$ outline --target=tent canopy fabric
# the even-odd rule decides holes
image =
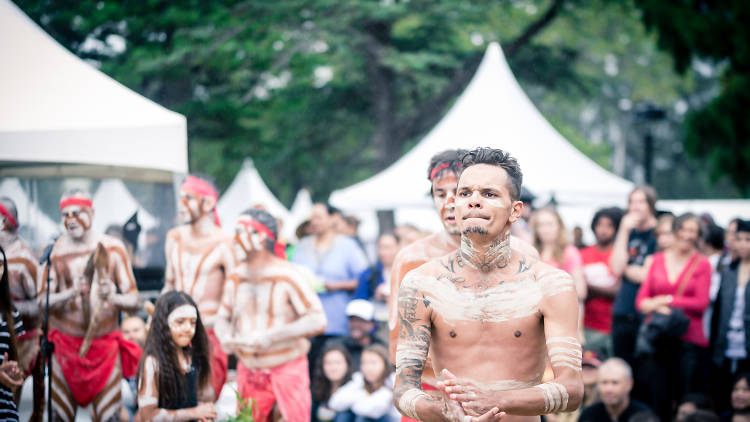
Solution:
[[[145,238],[145,232],[149,229],[156,227],[158,223],[157,219],[144,209],[133,196],[122,181],[118,179],[106,179],[101,182],[92,199],[95,214],[92,224],[93,231],[99,233],[104,233],[107,227],[114,224],[121,226],[138,210],[138,221],[142,228],[142,233]]]
[[[523,91],[513,75],[498,44],[493,42],[488,48],[475,76],[447,114],[414,148],[385,170],[364,181],[333,193],[330,199],[332,204],[343,209],[395,209],[405,206],[432,206],[427,194],[430,186],[425,173],[430,157],[439,152],[450,149],[473,149],[479,146],[489,146],[505,150],[518,160],[523,172],[523,185],[539,198],[555,197],[558,203],[608,203],[622,200],[632,188],[632,183],[604,170],[565,140],[541,114]]]
[[[62,232],[61,224],[52,220],[40,210],[26,192],[17,178],[5,178],[0,183],[0,196],[8,197],[15,203],[22,237],[30,241],[33,247],[37,248],[47,243]]]
[[[23,177],[67,175],[73,170],[107,176],[168,181],[173,173],[187,173],[187,138],[185,117],[169,110],[137,94],[78,58],[56,42],[9,0],[0,0],[0,55],[4,58],[0,70],[0,150],[0,176],[19,175]],[[78,166],[62,170],[60,164]]]
[[[217,205],[218,215],[225,230],[233,232],[235,222],[241,213],[251,207],[261,206],[275,217],[285,222],[289,220],[290,214],[284,205],[279,201],[262,180],[251,159],[246,158],[241,169],[229,187],[220,198]]]

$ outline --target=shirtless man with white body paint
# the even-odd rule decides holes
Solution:
[[[94,212],[89,194],[80,190],[72,190],[63,194],[60,203],[63,224],[66,231],[55,243],[51,256],[51,275],[49,300],[50,312],[50,327],[49,338],[55,345],[51,378],[52,404],[56,419],[73,422],[78,406],[87,406],[92,403],[92,416],[95,421],[108,420],[119,415],[120,401],[120,382],[123,375],[127,377],[134,375],[141,353],[135,344],[126,341],[118,329],[118,315],[120,311],[133,312],[139,308],[140,301],[130,262],[125,247],[120,240],[109,236],[92,233],[91,228]],[[103,284],[91,282],[84,273],[91,256],[100,243],[108,256],[108,279]],[[79,357],[80,347],[91,323],[96,329],[90,334],[93,339],[85,356]],[[92,322],[95,311],[93,304],[101,304],[99,316],[96,322]],[[42,284],[40,300],[45,298],[46,284]],[[111,352],[119,349],[119,353]]]
[[[308,338],[322,333],[326,326],[326,318],[320,300],[296,265],[283,260],[284,247],[277,242],[278,228],[276,221],[267,211],[251,209],[244,212],[237,221],[234,243],[238,264],[228,277],[215,326],[216,333],[225,351],[238,356],[237,381],[242,398],[252,397],[257,405],[254,413],[257,420],[309,421],[311,413],[311,397],[307,356],[310,346]]]
[[[581,346],[576,336],[578,303],[573,282],[568,274],[510,248],[510,227],[520,216],[523,204],[519,200],[522,174],[516,160],[499,150],[480,148],[465,155],[455,200],[455,216],[462,234],[460,249],[428,263],[409,273],[402,282],[398,302],[399,332],[396,361],[397,369],[394,402],[403,414],[414,419],[428,421],[483,421],[487,420],[538,421],[540,414],[574,410],[580,405],[583,389],[581,374]],[[435,373],[441,374],[442,397],[436,398],[425,394],[419,386],[429,349]],[[552,381],[541,384],[548,356],[555,376]]]
[[[183,225],[171,229],[167,234],[165,245],[166,262],[165,275],[165,283],[162,293],[171,290],[178,290],[189,294],[198,305],[202,321],[207,331],[211,349],[211,368],[214,397],[218,398],[226,379],[227,367],[227,359],[213,331],[213,327],[221,298],[226,275],[233,269],[234,263],[230,237],[221,230],[215,210],[218,194],[210,182],[195,176],[188,176],[181,188],[178,206],[178,216]]]
[[[34,374],[33,385],[34,390],[35,410],[30,420],[35,421],[41,421],[42,412],[36,410],[42,407],[44,390],[41,359],[38,359],[40,344],[39,338],[41,334],[40,308],[37,298],[40,287],[38,260],[30,246],[21,239],[18,234],[19,223],[17,209],[14,202],[9,198],[0,196],[0,245],[6,254],[9,271],[8,276],[11,299],[22,320],[25,331],[24,335],[17,338],[19,363],[19,367],[27,374]]]
[[[420,266],[428,261],[445,255],[460,248],[461,234],[456,223],[453,199],[456,193],[457,177],[461,167],[460,157],[466,151],[458,150],[449,150],[437,154],[431,158],[428,170],[428,179],[431,183],[431,193],[435,207],[443,225],[444,230],[421,239],[407,246],[398,253],[392,266],[390,295],[389,300],[389,326],[390,336],[389,349],[391,360],[395,362],[399,328],[398,324],[397,301],[400,284],[408,272]],[[511,236],[511,241],[514,249],[527,256],[538,258],[538,253],[530,244],[520,239]],[[434,376],[429,358],[428,358],[422,380],[424,389],[437,391],[437,378]],[[409,421],[405,417],[402,421]]]

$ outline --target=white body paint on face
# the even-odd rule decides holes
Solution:
[[[455,202],[452,200],[455,198],[457,183],[457,176],[451,171],[444,171],[443,175],[438,176],[432,181],[433,193],[433,200],[436,211],[439,215],[445,229],[449,234],[458,235],[459,233],[455,217]]]
[[[545,408],[545,413],[554,413],[566,409],[568,404],[569,396],[565,387],[559,383],[553,382],[543,383],[535,387],[543,391],[542,392],[544,398]]]
[[[197,318],[197,311],[195,307],[189,304],[185,304],[180,306],[176,308],[169,314],[167,319],[170,326],[174,324],[177,319],[182,319]]]
[[[88,208],[76,205],[71,205],[61,209],[62,222],[68,234],[75,239],[79,239],[90,229],[92,221],[92,210]]]
[[[184,224],[189,224],[195,221],[202,215],[201,204],[201,199],[194,194],[184,191],[180,191],[180,200],[178,203],[178,214],[180,221]]]

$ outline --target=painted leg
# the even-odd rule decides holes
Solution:
[[[69,388],[63,374],[56,357],[53,355],[51,382],[52,391],[51,394],[52,398],[53,416],[56,421],[70,422],[74,422],[77,409],[77,405]]]
[[[92,419],[94,422],[115,421],[119,421],[119,413],[121,406],[121,382],[122,376],[120,359],[118,357],[117,361],[103,389],[97,395],[92,403]]]

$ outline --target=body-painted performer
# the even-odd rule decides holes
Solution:
[[[392,266],[390,295],[389,302],[390,357],[395,363],[396,355],[396,345],[398,337],[397,299],[400,285],[407,273],[432,259],[440,257],[459,249],[461,236],[455,217],[454,204],[452,200],[455,196],[457,184],[457,176],[461,168],[460,156],[465,152],[461,150],[448,150],[435,155],[431,159],[428,171],[428,178],[431,183],[431,193],[435,207],[445,230],[430,235],[414,242],[404,248],[398,253]],[[529,243],[511,236],[511,241],[514,249],[532,257],[538,258],[538,253]],[[424,390],[437,390],[437,380],[432,371],[429,358],[423,376]]]
[[[113,237],[92,233],[90,229],[94,215],[91,199],[87,192],[72,190],[63,194],[60,203],[63,224],[66,231],[55,243],[51,256],[49,305],[50,309],[50,340],[55,344],[51,381],[53,409],[57,419],[73,422],[78,406],[85,407],[92,403],[92,416],[95,421],[108,420],[119,415],[120,403],[120,381],[123,376],[130,377],[135,373],[140,357],[140,347],[125,340],[118,328],[118,313],[122,311],[133,312],[137,310],[140,302],[130,262],[123,244]]]
[[[326,326],[326,318],[320,301],[297,266],[278,257],[284,253],[283,245],[277,242],[278,235],[276,221],[268,212],[252,209],[243,213],[237,221],[234,245],[239,264],[228,277],[215,329],[225,351],[238,356],[237,379],[240,395],[245,399],[252,397],[258,405],[254,410],[255,420],[310,421],[311,401],[307,354],[311,345],[308,338],[322,333]]]
[[[195,303],[188,294],[178,291],[170,291],[160,296],[156,304],[153,316],[151,329],[146,340],[143,360],[138,371],[138,411],[135,420],[156,422],[205,421],[213,421],[216,417],[216,411],[212,403],[213,395],[211,384],[208,337]]]
[[[0,196],[0,245],[5,251],[7,257],[9,286],[11,299],[22,320],[25,331],[24,336],[17,336],[19,367],[28,375],[33,375],[33,385],[35,404],[35,409],[31,421],[41,421],[41,411],[35,410],[43,408],[44,386],[42,372],[43,364],[39,358],[40,346],[40,309],[37,300],[40,284],[38,260],[31,248],[18,235],[19,224],[17,210],[14,202],[9,198]]]
[[[407,275],[401,285],[398,302],[399,332],[396,357],[397,373],[394,402],[403,414],[417,420],[482,421],[486,420],[539,421],[539,414],[573,410],[579,406],[583,390],[581,375],[581,345],[576,337],[578,303],[573,282],[570,276],[510,247],[510,225],[520,217],[523,204],[519,200],[522,175],[516,161],[503,151],[481,148],[465,154],[455,199],[455,217],[462,235],[460,249],[425,264]],[[420,386],[429,349],[435,373],[441,374],[442,397],[437,398],[426,394]],[[555,375],[553,381],[541,383],[548,357]]]
[[[222,350],[213,330],[213,325],[220,302],[226,276],[234,267],[234,259],[231,248],[231,238],[220,229],[215,207],[218,197],[217,191],[207,180],[194,176],[189,176],[181,187],[178,208],[179,219],[185,224],[168,231],[165,248],[166,256],[165,285],[163,291],[176,290],[187,292],[198,305],[202,320],[207,330],[211,351],[211,367],[214,398],[218,398],[226,379],[227,367],[227,356]]]

